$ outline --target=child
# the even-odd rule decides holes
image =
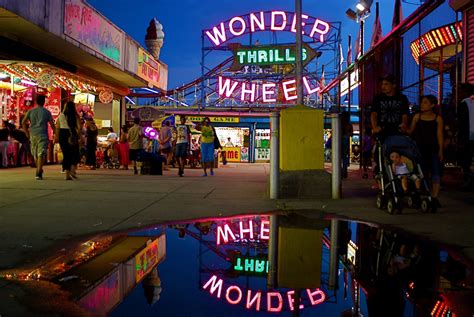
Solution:
[[[421,187],[421,181],[416,174],[411,174],[406,164],[402,160],[400,153],[393,151],[390,155],[390,159],[392,163],[391,167],[394,174],[396,176],[401,180],[401,184],[404,192],[407,193],[408,191],[408,177],[410,177],[415,183],[416,188],[418,191]]]

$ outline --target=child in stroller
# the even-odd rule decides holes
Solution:
[[[413,171],[413,164],[408,158],[404,157],[397,151],[393,151],[390,155],[390,160],[392,163],[391,167],[394,174],[396,176],[400,179],[402,188],[405,194],[408,194],[409,190],[409,185],[408,181],[409,179],[414,182],[418,192],[421,188],[421,180]],[[408,167],[411,166],[411,168]]]
[[[377,177],[380,181],[380,191],[377,197],[377,207],[380,209],[386,209],[390,214],[402,212],[402,198],[407,197],[408,207],[420,208],[424,212],[435,211],[428,185],[423,175],[420,163],[422,159],[416,144],[410,137],[403,135],[388,136],[383,144],[377,141],[377,147],[379,147],[377,159],[380,167]],[[411,191],[412,187],[413,182],[416,188]],[[408,179],[412,180],[411,184]]]

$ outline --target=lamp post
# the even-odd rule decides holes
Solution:
[[[295,12],[296,18],[295,16],[296,24],[296,76],[297,98],[297,105],[303,105],[303,96],[302,73],[303,69],[302,62],[302,23],[301,19],[302,13],[302,0],[295,0]]]

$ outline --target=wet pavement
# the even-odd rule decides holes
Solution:
[[[94,277],[98,282],[91,288],[90,276],[98,271],[80,270],[81,266],[90,267],[89,261],[59,275],[53,281],[64,290],[73,290],[73,297],[82,309],[95,313],[105,314],[104,308],[110,309],[110,316],[347,316],[471,316],[474,311],[474,278],[472,268],[457,260],[460,255],[431,241],[394,229],[371,224],[335,219],[327,216],[308,218],[297,213],[280,213],[269,215],[260,215],[175,223],[160,224],[146,230],[124,233],[115,237],[113,244],[126,253],[131,243],[123,244],[124,239],[166,239],[166,243],[159,246],[159,264],[150,264],[149,273],[127,290],[127,274],[121,268],[116,278],[111,279],[112,274],[102,272],[103,278]],[[296,294],[300,297],[300,310],[295,312]],[[81,284],[87,285],[80,293],[77,287]],[[137,252],[129,251],[133,261]]]
[[[293,214],[294,209],[322,232],[318,241],[299,239],[297,245],[310,241],[305,247],[308,264],[320,255],[319,286],[301,287],[301,299],[304,306],[301,315],[311,316],[320,311],[328,316],[341,316],[355,307],[353,296],[359,294],[361,312],[365,317],[369,312],[367,294],[399,291],[405,294],[408,281],[404,278],[395,283],[387,268],[379,268],[385,279],[373,278],[374,262],[380,261],[380,238],[383,227],[384,237],[396,232],[390,257],[385,251],[386,263],[398,262],[404,264],[407,257],[411,264],[422,244],[425,259],[430,259],[430,267],[436,268],[435,285],[430,285],[432,292],[424,307],[435,307],[433,292],[446,296],[435,311],[455,309],[457,316],[472,316],[462,309],[467,306],[449,298],[472,300],[472,278],[465,270],[472,264],[474,242],[471,193],[443,192],[443,207],[438,214],[422,214],[415,210],[405,209],[402,215],[391,216],[373,207],[375,203],[370,190],[370,182],[353,174],[343,184],[344,200],[287,200],[271,201],[266,198],[268,168],[263,165],[234,165],[216,170],[219,176],[203,181],[198,170],[188,171],[185,178],[180,179],[171,171],[162,176],[147,176],[135,177],[123,171],[83,171],[79,182],[64,182],[56,166],[48,166],[45,182],[31,181],[30,169],[0,170],[0,274],[16,272],[18,277],[32,279],[27,285],[39,290],[37,279],[55,282],[42,288],[57,297],[67,299],[67,282],[76,282],[80,277],[58,281],[71,275],[68,270],[99,255],[128,234],[151,226],[158,229],[144,232],[152,236],[163,234],[167,239],[166,256],[156,271],[125,292],[120,293],[121,304],[112,311],[113,316],[149,316],[153,315],[184,316],[189,311],[207,312],[207,316],[226,314],[230,316],[276,314],[268,310],[279,309],[281,295],[281,312],[291,315],[288,294],[292,287],[267,287],[268,277],[229,269],[233,266],[251,268],[266,271],[265,256],[268,260],[268,244],[265,240],[250,244],[217,245],[216,227],[223,222],[214,218],[242,214],[268,213],[279,208],[285,214]],[[365,261],[353,268],[344,260],[349,240],[340,246],[338,274],[339,288],[336,292],[328,287],[330,230],[330,219],[344,219],[344,216],[370,225],[347,225],[351,230],[351,239],[361,251],[360,259]],[[27,307],[19,298],[38,297],[20,284],[0,279],[0,315],[5,316],[35,316],[50,315]],[[194,222],[175,224],[189,219],[206,219],[213,219],[206,236]],[[401,251],[402,237],[414,238],[421,242],[408,242],[407,251]],[[409,313],[416,307],[404,298],[407,316],[424,316]],[[217,288],[211,292],[222,279],[221,297],[217,297]],[[83,279],[82,283],[85,289],[96,282]],[[309,246],[322,245],[321,255]],[[321,296],[316,287],[324,291],[325,301],[320,303]],[[151,306],[147,303],[155,301],[161,287],[160,300]],[[361,291],[354,293],[352,285],[361,285]],[[84,308],[74,306],[65,311],[80,311]],[[252,258],[236,258],[236,251]],[[369,316],[390,316],[376,311]],[[362,247],[364,236],[373,237]],[[240,229],[237,225],[232,232],[237,236]],[[259,299],[261,311],[255,312]],[[397,252],[406,254],[395,259]],[[173,224],[170,229],[162,223]],[[388,280],[390,287],[383,290]],[[355,276],[358,283],[351,283]],[[248,297],[251,305],[246,307]],[[385,302],[376,296],[377,301]]]

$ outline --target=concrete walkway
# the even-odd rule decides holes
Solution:
[[[371,181],[361,179],[357,172],[352,172],[349,180],[344,181],[344,199],[338,201],[328,200],[288,200],[270,201],[267,197],[268,164],[233,164],[216,170],[216,176],[204,178],[200,170],[187,170],[184,178],[177,177],[177,170],[173,169],[162,176],[133,175],[132,171],[112,170],[81,170],[79,181],[64,181],[59,166],[46,166],[44,181],[34,181],[34,168],[0,169],[0,271],[30,264],[37,261],[71,241],[98,233],[135,229],[167,221],[268,212],[278,210],[303,210],[307,213],[325,212],[354,219],[395,226],[446,244],[459,246],[470,259],[474,259],[473,194],[457,192],[443,193],[442,202],[444,206],[438,214],[422,214],[413,210],[405,210],[402,215],[391,216],[375,208],[375,194],[370,189]]]

